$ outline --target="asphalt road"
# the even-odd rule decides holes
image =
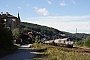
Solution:
[[[26,44],[28,45],[23,45],[19,47],[17,51],[15,53],[2,58],[0,58],[0,60],[29,60],[35,57],[37,55],[31,52],[35,52],[27,47],[31,46],[29,45],[31,44]]]

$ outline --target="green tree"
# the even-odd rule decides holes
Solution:
[[[79,46],[84,46],[84,41],[86,40],[81,40],[77,42],[76,45]]]
[[[21,29],[20,27],[20,32],[24,34],[27,34],[28,31],[32,31],[33,32],[34,40],[36,36],[38,31],[39,32],[41,33],[38,33],[38,36],[40,36],[40,39],[46,38],[47,40],[51,39],[49,40],[60,38],[65,38],[69,37],[74,39],[72,40],[76,40],[77,38],[77,41],[81,40],[86,39],[86,38],[89,34],[80,33],[74,34],[68,32],[62,31],[56,29],[51,27],[43,26],[36,24],[24,22],[21,22],[20,25]],[[61,34],[65,34],[65,36],[61,36]]]
[[[35,37],[35,42],[38,43],[40,43],[41,42],[38,35]]]
[[[90,36],[88,36],[85,41],[85,46],[90,47]]]
[[[5,28],[4,22],[5,21],[0,18],[0,47],[3,48],[8,48],[13,45],[13,40],[12,33],[9,29]]]
[[[20,33],[19,28],[15,28],[12,32],[14,39],[18,39],[20,37]]]

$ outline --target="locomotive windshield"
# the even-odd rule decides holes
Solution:
[[[67,41],[73,41],[73,39],[72,38],[68,38]]]

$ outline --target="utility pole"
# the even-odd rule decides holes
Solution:
[[[77,27],[76,29],[76,43],[77,41]]]

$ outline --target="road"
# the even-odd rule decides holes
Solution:
[[[0,60],[30,60],[30,59],[35,57],[37,55],[31,52],[35,52],[33,50],[29,49],[30,44],[26,44],[28,45],[23,45],[19,47],[17,51],[15,53],[2,58],[0,58]]]

